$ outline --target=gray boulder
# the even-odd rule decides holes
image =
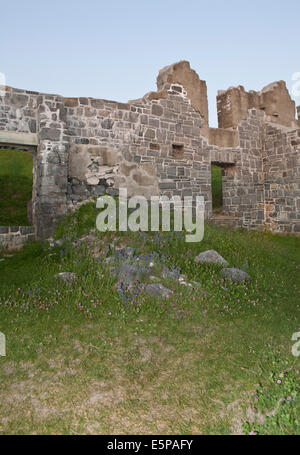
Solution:
[[[171,290],[159,283],[152,283],[154,284],[149,284],[145,286],[145,292],[150,295],[156,297],[168,297],[174,292]]]
[[[119,258],[133,258],[135,254],[135,249],[131,247],[122,247],[120,248],[116,248],[115,251],[115,255]]]
[[[149,271],[145,268],[141,266],[137,265],[134,265],[126,263],[122,263],[118,269],[117,268],[118,282],[128,285],[130,285],[136,281],[140,280],[145,275],[149,274]]]
[[[217,251],[213,250],[208,250],[206,251],[201,253],[197,256],[196,256],[194,261],[197,263],[208,263],[226,266],[230,265],[229,264]]]
[[[237,268],[223,268],[220,273],[224,277],[230,279],[234,281],[242,282],[251,279],[251,276],[249,274],[242,270]]]

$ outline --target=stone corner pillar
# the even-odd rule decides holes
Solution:
[[[50,235],[57,224],[60,217],[67,212],[67,189],[69,143],[65,120],[65,110],[63,98],[59,96],[47,95],[43,95],[39,101],[37,117],[37,125],[38,143],[36,159],[35,161],[33,207],[33,217],[36,228],[38,238],[44,238]]]

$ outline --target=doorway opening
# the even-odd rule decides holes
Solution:
[[[30,226],[33,224],[32,217],[32,207],[33,169],[33,155],[32,150],[28,151],[8,147],[0,147],[0,226]]]
[[[223,209],[223,179],[224,171],[220,165],[214,164],[212,162],[211,167],[211,183],[212,199],[212,203],[213,213],[221,213]]]

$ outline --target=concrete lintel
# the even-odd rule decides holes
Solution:
[[[238,134],[237,130],[233,130],[218,128],[209,128],[209,134],[208,136],[209,144],[214,145],[221,147],[237,147],[238,145]]]
[[[9,145],[31,146],[37,146],[38,144],[38,137],[36,133],[29,133],[10,131],[0,131],[0,144]]]

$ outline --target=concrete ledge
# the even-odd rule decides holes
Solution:
[[[2,131],[1,129],[0,134],[0,142],[1,144],[10,145],[31,146],[37,146],[38,144],[38,137],[36,133],[28,133],[9,131]]]

